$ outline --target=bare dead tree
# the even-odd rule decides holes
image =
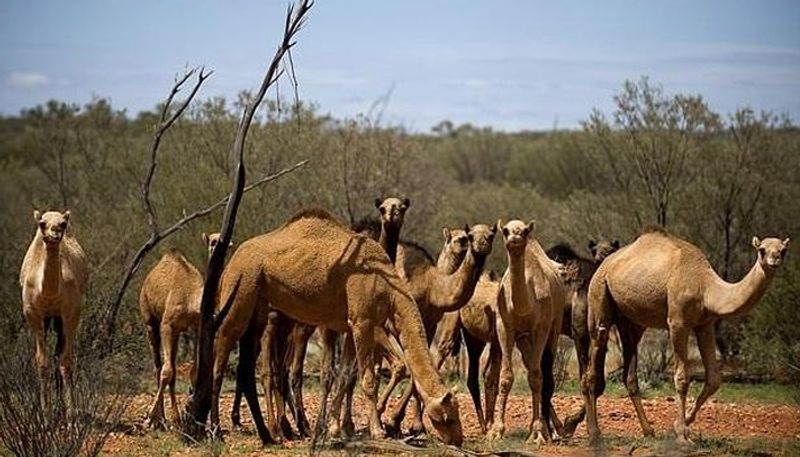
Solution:
[[[313,2],[309,0],[301,0],[296,10],[293,4],[288,7],[285,23],[283,37],[273,57],[257,94],[247,103],[238,128],[232,151],[238,159],[232,190],[227,202],[225,214],[220,232],[220,239],[209,260],[201,302],[201,317],[196,348],[196,380],[195,389],[186,404],[182,422],[182,430],[185,435],[196,439],[205,436],[205,424],[210,410],[213,387],[213,375],[214,355],[213,346],[215,334],[235,295],[238,284],[226,301],[219,315],[214,314],[220,278],[222,273],[226,252],[232,236],[239,204],[245,187],[245,174],[244,149],[248,131],[257,110],[269,89],[281,76],[285,71],[280,68],[284,58],[296,42],[294,38],[304,24]],[[260,411],[256,396],[245,394],[254,417],[260,438],[265,443],[272,441],[260,415],[254,412]]]
[[[164,229],[160,229],[150,195],[151,184],[158,164],[158,153],[162,138],[181,116],[194,98],[205,81],[213,73],[195,68],[184,73],[181,77],[176,79],[165,102],[162,107],[158,123],[149,148],[150,161],[147,174],[141,185],[141,193],[143,209],[147,216],[150,235],[148,239],[139,249],[131,261],[118,290],[115,299],[108,308],[105,318],[104,334],[97,341],[99,346],[110,352],[115,338],[117,317],[124,296],[131,281],[141,266],[146,255],[162,241],[196,219],[203,217],[227,204],[231,196],[226,196],[211,205],[187,214]],[[246,192],[276,179],[306,165],[308,160],[304,160],[294,165],[265,176],[242,189]],[[196,73],[197,79],[189,94],[173,112],[171,110],[175,97],[182,89],[188,80]]]

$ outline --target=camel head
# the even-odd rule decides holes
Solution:
[[[463,435],[462,426],[460,421],[459,406],[454,392],[449,391],[441,397],[430,399],[425,409],[424,423],[429,430],[432,428],[436,430],[444,444],[459,446],[463,443]]]
[[[535,226],[535,221],[531,221],[527,224],[519,220],[512,220],[505,224],[502,220],[498,220],[496,226],[502,233],[507,251],[511,254],[518,255],[524,252],[528,238],[533,233]]]
[[[50,247],[58,246],[69,228],[70,210],[63,213],[56,211],[49,211],[42,214],[36,209],[33,214],[34,218],[38,225],[38,229],[45,244]]]
[[[456,228],[452,229],[445,227],[442,230],[443,236],[445,240],[446,248],[445,248],[456,261],[456,263],[460,263],[463,259],[469,247],[468,233],[463,229]]]
[[[485,259],[491,253],[494,237],[497,231],[497,226],[490,226],[483,224],[476,224],[471,227],[465,226],[464,230],[467,234],[470,249],[476,257]]]
[[[220,233],[212,233],[207,235],[206,233],[202,233],[202,237],[203,243],[207,246],[208,252],[209,257],[210,257],[214,249],[217,245],[220,237]],[[229,244],[229,247],[233,247],[233,243],[232,240]]]
[[[396,227],[402,226],[405,213],[410,206],[410,198],[397,198],[392,197],[384,199],[375,198],[375,206],[380,212],[381,223],[389,226]]]
[[[619,240],[610,241],[601,239],[600,241],[590,240],[588,246],[590,252],[593,258],[596,262],[600,262],[620,248],[620,244]]]
[[[780,267],[787,252],[790,241],[788,237],[782,241],[777,238],[766,238],[761,240],[757,237],[753,237],[752,242],[753,246],[758,250],[758,261],[765,270],[771,271]]]

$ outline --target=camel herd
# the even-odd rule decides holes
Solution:
[[[311,434],[303,403],[303,366],[308,340],[317,331],[324,348],[321,375],[324,386],[321,404],[330,404],[327,424],[321,424],[330,436],[353,434],[352,399],[357,380],[366,399],[370,436],[398,435],[409,402],[416,402],[413,432],[434,431],[444,443],[459,445],[463,442],[458,400],[439,375],[439,367],[461,340],[468,353],[468,387],[482,432],[493,438],[503,438],[508,397],[514,381],[513,349],[519,349],[531,392],[529,442],[542,443],[571,435],[585,416],[591,440],[598,439],[597,398],[603,393],[606,346],[612,326],[617,329],[623,353],[623,378],[644,434],[654,434],[640,400],[637,376],[637,346],[646,328],[668,328],[676,363],[674,379],[678,397],[674,428],[679,441],[688,441],[688,429],[703,404],[720,386],[720,373],[715,354],[714,322],[748,312],[761,298],[788,250],[789,239],[752,238],[758,256],[750,272],[736,284],[721,280],[699,248],[658,228],[647,229],[626,247],[609,241],[590,242],[591,258],[583,258],[563,243],[545,251],[535,236],[535,223],[517,220],[443,229],[444,246],[436,260],[421,246],[399,237],[411,201],[391,197],[374,201],[380,219],[368,218],[349,228],[324,210],[301,211],[277,229],[241,243],[230,257],[221,279],[218,303],[232,303],[215,336],[211,425],[220,426],[219,396],[230,353],[239,350],[232,423],[239,426],[241,397],[245,398],[262,443],[272,443],[295,437],[289,414],[300,437]],[[20,272],[23,313],[36,339],[36,364],[41,378],[49,375],[44,333],[52,324],[57,336],[56,350],[68,410],[71,404],[71,363],[81,301],[88,279],[85,254],[69,230],[70,212],[33,212],[38,225]],[[183,255],[173,250],[162,257],[145,278],[140,295],[140,309],[153,353],[158,391],[146,420],[151,426],[165,426],[164,394],[169,387],[172,422],[180,421],[174,389],[176,350],[179,334],[197,330],[204,276]],[[561,333],[574,339],[585,406],[561,422],[552,404],[554,348]],[[696,335],[706,374],[703,391],[686,413],[688,334]],[[508,268],[499,280],[483,269],[496,237],[502,238]],[[403,378],[412,378],[390,418],[383,419],[388,400]],[[391,370],[391,379],[381,394],[376,368],[385,363]],[[256,372],[260,374],[266,408],[265,423],[256,389]],[[202,236],[210,255],[218,241],[218,235]],[[484,378],[484,403],[480,391],[480,373]],[[486,345],[489,351],[482,368],[480,360]],[[437,334],[437,351],[431,350]]]

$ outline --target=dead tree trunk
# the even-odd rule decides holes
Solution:
[[[215,316],[214,312],[224,261],[234,228],[238,207],[243,191],[246,177],[245,173],[244,148],[248,131],[255,113],[269,89],[284,72],[279,68],[284,58],[295,44],[294,37],[304,24],[306,16],[312,5],[311,0],[301,0],[296,12],[293,5],[288,8],[282,40],[272,59],[257,95],[247,104],[238,128],[233,147],[233,154],[238,158],[233,187],[227,204],[219,241],[209,260],[201,302],[201,318],[198,334],[196,361],[196,383],[194,391],[186,403],[182,425],[184,434],[196,439],[205,436],[205,425],[210,409],[213,390],[214,340],[217,329],[226,315],[238,287],[235,287],[230,297],[224,297],[226,302],[219,314]],[[268,440],[268,432],[259,430],[262,441]]]

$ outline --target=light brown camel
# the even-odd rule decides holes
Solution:
[[[148,413],[146,423],[152,427],[163,427],[166,423],[164,413],[164,393],[168,386],[171,403],[171,421],[177,425],[180,419],[175,392],[175,362],[180,334],[185,333],[196,333],[200,315],[200,302],[204,281],[201,272],[177,250],[172,250],[162,256],[158,263],[149,271],[143,282],[139,297],[140,313],[147,332],[155,367],[155,379],[158,387],[156,397]],[[208,235],[204,232],[201,237],[208,250],[209,257],[220,238],[218,232]],[[194,365],[189,378],[194,383]]]
[[[63,382],[67,410],[72,412],[72,378],[73,347],[80,314],[80,305],[88,280],[88,271],[85,253],[77,241],[69,232],[70,212],[49,211],[42,214],[35,210],[33,215],[38,227],[25,255],[20,272],[20,283],[22,290],[22,308],[23,314],[34,335],[36,342],[35,360],[41,382],[49,376],[50,362],[46,354],[46,332],[52,322],[57,338],[55,353],[59,360],[58,374]]]
[[[514,345],[521,351],[523,361],[528,373],[528,381],[532,394],[532,416],[528,441],[533,443],[542,444],[551,438],[550,424],[552,411],[551,398],[553,393],[552,362],[560,332],[566,293],[561,277],[560,264],[548,258],[538,241],[533,237],[534,221],[527,224],[518,220],[513,220],[505,224],[498,220],[497,225],[504,237],[509,265],[502,279],[496,305],[497,336],[502,354],[499,396],[499,413],[490,432],[491,438],[502,438],[505,430],[505,413],[508,396],[514,381],[512,356]]]
[[[373,354],[376,327],[391,319],[398,333],[413,379],[426,404],[426,417],[445,443],[460,445],[463,440],[457,400],[445,387],[436,370],[427,348],[422,321],[415,303],[380,245],[369,238],[355,234],[325,211],[314,210],[302,212],[274,231],[248,240],[235,252],[222,277],[220,303],[238,287],[228,315],[220,327],[215,342],[214,386],[212,400],[212,424],[219,425],[219,395],[230,352],[238,341],[240,349],[238,377],[263,443],[273,442],[263,422],[255,388],[255,352],[271,309],[278,310],[296,321],[324,327],[335,332],[347,332],[352,340],[363,390],[369,411],[370,434],[375,437],[383,434],[377,413]],[[326,338],[327,354],[332,354],[331,341]]]
[[[287,405],[292,412],[301,438],[310,435],[310,429],[305,411],[302,392],[304,359],[308,342],[316,327],[295,322],[278,312],[270,313],[270,321],[262,339],[264,350],[261,354],[262,386],[265,392],[272,392],[266,399],[267,427],[273,435],[291,439],[293,434],[285,412]],[[409,198],[388,197],[384,199],[376,198],[374,204],[380,215],[380,219],[364,218],[352,228],[354,232],[364,234],[374,239],[383,247],[390,259],[394,264],[405,214],[411,203]],[[341,426],[347,435],[351,435],[354,428],[350,411],[352,395],[348,395],[344,416],[341,423],[336,419],[332,426],[336,434]],[[393,378],[401,378],[405,371],[405,364],[395,351],[383,350],[383,356],[388,357],[393,368]],[[240,426],[241,389],[237,389],[231,417],[233,425]],[[288,338],[289,344],[277,347],[272,344],[276,337]],[[379,342],[388,343],[388,335],[382,334]],[[353,386],[355,382],[355,373],[353,373]],[[396,347],[396,340],[390,344]],[[332,410],[338,410],[338,406],[334,406]],[[386,404],[383,399],[379,405]],[[379,344],[382,348],[388,344]],[[384,408],[379,406],[379,412]]]
[[[463,260],[455,271],[449,274],[438,269],[432,258],[422,247],[410,242],[401,242],[398,252],[396,267],[401,276],[406,279],[406,287],[411,293],[419,307],[425,326],[427,340],[430,344],[445,313],[456,311],[463,307],[471,298],[483,270],[486,259],[491,253],[492,245],[497,228],[483,224],[464,227],[469,246]],[[414,393],[412,384],[406,389],[392,418],[389,426],[393,432],[398,433],[409,401]],[[421,410],[418,401],[412,433],[422,431]]]
[[[618,240],[611,241],[603,240],[597,241],[591,240],[587,246],[593,257],[590,260],[579,255],[568,245],[563,243],[555,245],[546,251],[547,256],[563,265],[566,275],[564,279],[567,289],[567,304],[564,308],[561,330],[561,334],[569,336],[574,342],[579,372],[579,379],[582,379],[587,367],[589,355],[588,307],[587,296],[590,280],[602,261],[612,253],[619,249],[620,244]],[[571,436],[579,424],[585,417],[585,404],[578,411],[569,415],[564,421],[562,431],[564,436]]]
[[[714,323],[721,319],[744,315],[757,304],[775,275],[788,249],[789,239],[768,238],[760,240],[754,236],[752,243],[757,252],[756,262],[746,276],[737,283],[727,283],[717,275],[704,255],[697,247],[658,228],[647,230],[632,243],[608,257],[600,266],[590,282],[589,293],[590,364],[583,382],[583,392],[587,408],[587,425],[591,440],[596,441],[600,435],[597,423],[596,399],[603,391],[603,363],[609,331],[612,325],[617,326],[623,348],[623,375],[629,395],[634,404],[644,434],[652,434],[652,428],[647,420],[639,395],[637,373],[637,346],[646,327],[668,329],[675,357],[674,383],[678,394],[677,413],[674,428],[679,441],[688,442],[688,425],[692,423],[703,404],[719,387],[721,380],[716,354]],[[691,332],[695,334],[705,370],[705,384],[693,407],[686,415],[686,398],[689,382],[686,373],[688,337]]]

